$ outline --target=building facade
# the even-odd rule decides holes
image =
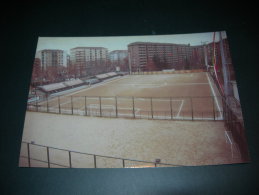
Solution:
[[[128,63],[128,51],[126,50],[115,50],[110,52],[109,53],[109,58],[111,66],[117,70],[118,71],[127,71],[129,70]]]
[[[62,50],[55,50],[48,49],[44,50],[38,51],[36,57],[38,57],[41,61],[41,65],[43,69],[44,70],[45,70],[49,67],[55,67],[62,66],[66,67],[67,65],[67,58],[65,52]]]
[[[211,54],[206,45],[202,45],[192,46],[189,44],[183,44],[163,43],[141,42],[135,42],[128,45],[128,55],[130,71],[134,72],[137,71],[154,71],[166,69],[173,69],[177,70],[190,69],[198,69],[205,68],[206,64],[205,60],[206,50],[208,50],[208,54]]]
[[[182,44],[161,43],[143,42],[135,42],[128,45],[129,65],[131,71],[141,71],[169,69],[180,69],[188,64],[188,60],[190,59],[192,50],[190,45]]]
[[[78,47],[70,49],[70,61],[71,65],[75,67],[77,73],[81,76],[91,75],[100,73],[101,72],[105,71],[108,57],[108,51],[106,48],[102,47]]]

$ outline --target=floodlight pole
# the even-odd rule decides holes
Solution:
[[[209,41],[205,41],[200,43],[203,45],[204,53],[205,65],[207,69],[208,72],[208,60],[207,56],[208,58],[207,54],[206,43]]]
[[[223,41],[222,36],[222,32],[219,32],[220,38],[220,52],[221,56],[222,66],[224,85],[224,92],[226,97],[227,97],[232,94],[231,93],[229,86],[230,79],[229,68],[227,65],[225,55]]]

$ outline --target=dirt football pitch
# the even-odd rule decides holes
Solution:
[[[225,130],[223,116],[222,101],[216,86],[208,73],[204,72],[198,73],[145,75],[128,75],[102,82],[68,94],[50,97],[47,101],[38,102],[37,112],[27,111],[26,115],[23,135],[21,151],[21,156],[19,166],[24,167],[28,166],[28,143],[32,142],[40,145],[61,148],[68,150],[107,156],[153,162],[158,159],[165,163],[180,165],[195,165],[226,164],[240,162],[240,157],[230,134]],[[100,157],[94,160],[92,156],[82,155],[78,153],[71,153],[69,161],[67,152],[54,150],[50,150],[48,158],[53,162],[52,167],[63,167],[57,165],[70,162],[75,167],[94,168],[93,163],[97,163],[97,167],[103,168],[122,167],[121,160]],[[46,160],[46,149],[32,144],[30,147],[31,167],[47,167]],[[147,164],[125,161],[125,167],[150,167]],[[167,119],[165,120],[146,120],[148,119]],[[37,161],[38,157],[42,161]]]
[[[76,92],[53,98],[39,104],[39,110],[45,112],[50,112],[68,114],[90,115],[95,116],[101,115],[104,116],[116,117],[167,119],[187,119],[222,120],[222,103],[220,95],[208,73],[202,72],[200,73],[179,74],[161,75],[134,75],[126,76],[110,81],[98,84]]]

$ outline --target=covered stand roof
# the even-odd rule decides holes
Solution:
[[[39,88],[40,88],[47,92],[56,90],[64,88],[66,88],[66,86],[62,83],[53,83],[55,84],[50,84],[42,86],[39,86]]]
[[[110,77],[106,74],[98,74],[100,75],[96,75],[96,78],[100,79],[104,79],[108,77]]]
[[[74,80],[73,80],[57,83],[51,84],[40,86],[38,87],[41,89],[45,91],[45,92],[49,92],[58,90],[63,89],[74,86],[85,83],[82,80],[78,79]]]
[[[85,83],[81,80],[79,79],[75,79],[77,80],[72,80],[63,82],[64,85],[69,86],[73,86]]]
[[[108,73],[96,75],[96,78],[100,79],[104,79],[110,77],[115,76],[118,74],[114,72],[110,72]]]

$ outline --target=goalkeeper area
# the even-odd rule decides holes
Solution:
[[[64,95],[51,97],[44,101],[30,104],[28,110],[53,113],[109,117],[132,118],[161,119],[192,120],[223,120],[222,98],[211,76],[206,72],[193,72],[195,73],[173,74],[134,75],[128,75],[104,82],[93,85],[75,92]]]

